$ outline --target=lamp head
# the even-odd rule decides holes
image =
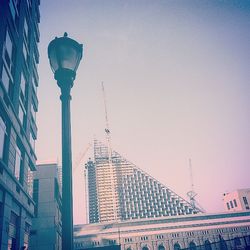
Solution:
[[[65,32],[63,37],[57,38],[57,37],[53,40],[50,43],[48,47],[48,55],[50,63],[51,68],[54,74],[55,78],[58,82],[59,86],[63,84],[63,82],[67,81],[67,82],[71,80],[71,84],[73,85],[73,82],[75,78],[76,72],[82,57],[83,49],[83,45],[68,37],[67,33]]]

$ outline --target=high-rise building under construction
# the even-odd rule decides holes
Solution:
[[[119,154],[100,142],[96,140],[94,142],[94,160],[89,160],[86,165],[88,176],[89,223],[93,223],[144,218],[149,218],[165,216],[171,216],[193,214],[199,212],[199,210],[192,207],[192,205],[161,183],[127,160]]]

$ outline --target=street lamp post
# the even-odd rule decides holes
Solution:
[[[51,67],[58,85],[61,90],[61,94],[60,98],[62,103],[62,250],[73,250],[73,210],[72,187],[72,164],[71,141],[71,132],[70,109],[70,103],[71,97],[70,92],[76,75],[76,71],[82,57],[82,45],[67,36],[66,32],[63,37],[57,38],[51,41],[48,47],[48,55]]]

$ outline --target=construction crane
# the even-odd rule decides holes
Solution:
[[[88,144],[86,148],[81,154],[79,158],[74,162],[73,173],[75,172],[75,171],[80,165],[83,159],[92,145],[93,144],[89,143]]]
[[[75,173],[75,171],[76,171],[78,167],[82,165],[82,162],[88,151],[91,148],[92,144],[90,143],[88,143],[87,147],[85,149],[80,155],[76,161],[74,162],[73,167],[74,165],[73,169],[73,173]],[[85,164],[84,172],[84,176],[85,190],[85,203],[86,217],[86,221],[88,224],[88,199],[87,194],[88,196],[87,191],[87,169]]]
[[[191,189],[188,193],[187,191],[187,196],[189,197],[190,203],[195,213],[200,212],[204,213],[205,211],[200,205],[195,198],[197,195],[197,194],[194,190],[193,176],[192,167],[192,162],[190,158],[189,160],[189,167],[190,175]]]
[[[108,149],[108,153],[109,163],[113,163],[110,161],[112,161],[112,157],[111,142],[111,138],[109,124],[108,118],[107,105],[105,91],[104,87],[104,83],[102,81],[102,89],[104,105],[105,117],[105,124],[106,122],[105,130],[106,138]]]
[[[107,105],[105,91],[104,87],[104,83],[103,82],[101,83],[102,87],[103,99],[104,103],[105,119],[106,126],[105,129],[106,139],[108,151],[108,161],[110,176],[111,188],[113,205],[114,217],[115,222],[117,219],[117,212],[115,194],[115,189],[114,172],[114,168],[112,162],[112,157],[111,138],[111,133],[110,131],[108,118]]]

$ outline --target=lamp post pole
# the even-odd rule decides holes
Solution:
[[[62,189],[62,250],[73,250],[73,208],[72,185],[72,163],[71,140],[71,123],[70,106],[71,96],[70,94],[73,83],[73,79],[67,78],[66,79],[62,78],[61,80],[59,76],[58,83],[61,90],[61,94],[60,99],[61,99],[62,117],[62,184],[63,182]]]
[[[57,81],[58,86],[60,87],[61,93],[60,100],[61,98],[62,118],[62,250],[73,250],[73,205],[72,182],[72,163],[71,140],[71,127],[70,106],[71,96],[70,94],[79,64],[82,57],[82,45],[67,36],[65,32],[64,37],[56,38],[52,41],[50,43],[48,47],[48,54],[52,70],[54,73],[54,77]]]

